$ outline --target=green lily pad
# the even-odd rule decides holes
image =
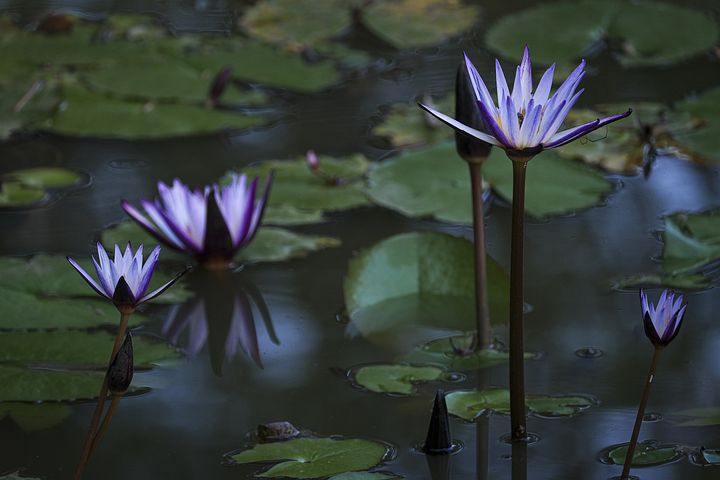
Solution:
[[[413,217],[432,216],[439,220],[454,223],[472,224],[472,211],[470,189],[470,180],[465,162],[459,160],[453,143],[442,143],[423,149],[407,152],[374,167],[368,175],[368,194],[374,202]],[[560,157],[552,151],[544,151],[528,164],[526,195],[526,213],[535,217],[543,217],[568,213],[593,206],[605,195],[612,191],[612,185],[602,174],[591,168]],[[512,199],[512,165],[500,148],[494,150],[483,166],[483,177],[499,195],[508,201]]]
[[[42,124],[49,118],[60,101],[56,94],[44,83],[36,83],[37,79],[29,72],[25,74],[18,72],[18,76],[11,78],[0,78],[0,88],[4,92],[0,99],[0,140],[8,139],[15,131],[34,128]],[[3,68],[7,68],[17,72],[19,70],[15,64],[11,64]],[[34,93],[28,93],[36,89],[40,89]],[[2,34],[0,28],[0,40]]]
[[[673,462],[684,456],[683,452],[673,445],[659,445],[653,441],[646,441],[644,442],[639,442],[633,455],[632,466],[637,467],[647,467],[661,465]],[[610,460],[610,464],[623,465],[628,453],[628,444],[624,444],[611,449],[608,453],[606,458]]]
[[[432,381],[439,381],[447,378],[447,374],[444,369],[432,366],[418,366],[402,364],[377,364],[357,367],[350,370],[349,376],[353,383],[372,392],[405,395],[411,395],[417,392],[416,384]]]
[[[255,476],[265,478],[291,478],[304,479],[321,478],[342,473],[367,470],[382,462],[388,453],[388,447],[382,443],[359,439],[310,438],[298,438],[286,441],[262,444],[258,444],[251,448],[237,453],[229,454],[229,458],[239,464],[266,462],[277,463],[267,470]]]
[[[709,15],[692,9],[670,4],[650,1],[634,3],[611,1],[599,3],[585,0],[578,2],[560,2],[537,6],[502,18],[490,27],[485,40],[489,47],[507,59],[521,60],[523,46],[527,44],[531,49],[534,62],[547,65],[556,62],[567,65],[577,60],[609,38],[609,45],[620,44],[618,54],[622,63],[628,66],[663,65],[679,61],[710,50],[718,40],[718,27]],[[562,30],[553,35],[547,35],[548,25],[564,25]]]
[[[77,89],[65,92],[62,106],[44,128],[52,131],[69,135],[114,138],[154,138],[215,133],[227,129],[242,129],[259,125],[266,122],[265,118],[258,116],[250,116],[222,110],[205,108],[201,106],[133,101],[128,101]]]
[[[697,290],[709,288],[712,284],[712,280],[708,277],[700,274],[685,274],[673,275],[655,274],[646,274],[630,275],[616,279],[613,283],[614,287],[621,289],[643,287],[661,287],[690,290]]]
[[[688,427],[695,427],[720,425],[720,407],[710,407],[706,408],[702,408],[685,410],[676,412],[676,415],[687,417],[693,417],[692,419],[677,423],[677,426]]]
[[[426,340],[428,335],[437,336],[437,331],[467,331],[475,327],[474,300],[473,245],[468,240],[434,232],[400,234],[382,241],[351,259],[344,283],[344,295],[346,307],[352,321],[350,327],[367,338],[381,340],[385,338],[412,344]],[[507,317],[509,280],[506,272],[488,256],[487,270],[491,317],[495,323],[504,323]]]
[[[51,428],[61,423],[71,415],[71,408],[65,404],[55,404],[49,403],[45,404],[23,403],[0,403],[0,420],[7,416],[11,419],[26,432],[33,432],[46,429]],[[8,477],[0,477],[1,480]]]
[[[18,182],[4,182],[0,184],[0,208],[24,207],[38,204],[47,198],[48,194],[44,189],[38,187],[28,186]]]
[[[429,119],[428,114],[418,107],[417,102],[393,104],[384,119],[372,129],[372,134],[387,138],[393,146],[398,148],[413,147],[434,144],[453,139],[454,134],[452,130],[437,122]],[[450,113],[454,111],[454,97],[445,97],[433,103],[438,111]]]
[[[480,391],[476,390],[456,391],[450,392],[445,396],[449,413],[467,421],[473,421],[484,414],[492,412],[503,414],[510,414],[510,391],[503,388],[488,388]],[[559,396],[527,395],[526,400],[529,413],[544,417],[566,417],[574,415],[592,406],[595,402],[588,397],[575,395],[569,396]]]
[[[693,154],[698,155],[703,159],[716,162],[720,161],[720,87],[716,87],[705,92],[701,95],[689,98],[675,105],[676,114],[690,116],[694,121],[694,128],[688,128],[674,135],[674,139],[686,150]]]
[[[677,213],[665,217],[665,229],[662,235],[664,244],[661,258],[663,270],[668,274],[675,275],[690,273],[720,259],[720,209],[697,213]]]
[[[63,331],[59,332],[0,332],[0,363],[50,368],[78,368],[103,370],[107,365],[109,354],[112,350],[115,336],[105,332]],[[133,356],[135,369],[148,368],[155,364],[180,357],[178,352],[164,343],[152,340],[145,335],[134,335],[133,340]]]
[[[289,204],[282,204],[278,205],[267,205],[262,221],[266,225],[304,225],[309,224],[322,223],[327,220],[323,214],[323,211],[318,209],[301,209]]]
[[[702,457],[706,465],[720,465],[720,450],[713,450],[703,449],[701,452]]]
[[[420,48],[432,46],[443,42],[464,32],[469,29],[478,21],[480,7],[470,4],[465,4],[457,0],[386,0],[370,2],[361,11],[360,21],[378,37],[399,49]]]
[[[28,260],[23,258],[7,257],[0,257],[0,288],[15,290],[19,292],[31,294],[39,299],[50,300],[64,300],[76,298],[86,298],[94,299],[98,296],[70,264],[64,256],[54,255],[36,255]],[[192,293],[185,288],[184,283],[180,281],[151,302],[165,304],[180,303],[191,297]],[[156,269],[150,284],[149,290],[156,289],[171,279],[171,275],[161,269]],[[87,257],[75,257],[76,261],[89,273],[94,274],[95,270],[89,257],[96,252],[89,251]],[[125,238],[117,243],[123,247],[129,240]],[[149,254],[149,249],[145,246],[146,250]]]
[[[495,348],[476,350],[472,348],[473,334],[465,334],[455,336],[442,338],[425,343],[406,356],[405,360],[414,363],[424,363],[441,365],[452,370],[462,371],[475,370],[479,368],[487,368],[499,364],[507,363],[510,355],[507,351]],[[535,359],[539,355],[528,352],[523,356],[527,359]]]
[[[97,397],[103,382],[104,372],[78,371],[61,371],[5,366],[0,366],[0,382],[4,386],[0,393],[0,402],[33,402],[44,401],[48,402],[61,401],[89,400]],[[146,387],[131,387],[131,391],[145,391]]]
[[[292,160],[265,161],[256,166],[245,168],[241,171],[251,177],[258,176],[263,179],[273,170],[274,176],[272,191],[269,200],[269,207],[276,210],[271,223],[296,224],[310,222],[322,217],[322,212],[344,210],[364,206],[370,203],[364,192],[363,178],[369,167],[369,162],[363,155],[358,154],[338,159],[319,155],[320,168],[324,175],[339,179],[338,185],[313,173],[308,166],[305,156]],[[277,215],[281,211],[283,215]]]
[[[3,175],[4,179],[19,183],[29,187],[42,188],[65,188],[77,185],[83,181],[83,176],[76,172],[65,168],[42,167],[38,168],[34,168],[15,170]]]
[[[315,251],[340,245],[340,240],[332,237],[298,234],[285,229],[273,227],[261,227],[258,231],[255,238],[249,246],[241,250],[236,257],[236,261],[249,263],[272,262],[283,261],[303,257]],[[126,221],[103,231],[101,235],[101,240],[105,246],[130,241],[135,245],[144,244],[147,249],[159,244],[156,240],[132,221]],[[166,248],[162,252],[160,260],[186,261],[190,258]],[[170,289],[159,298],[163,297],[173,289]]]
[[[349,472],[330,477],[330,480],[398,480],[404,477],[389,473],[377,472]]]

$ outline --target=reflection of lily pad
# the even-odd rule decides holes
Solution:
[[[51,428],[61,423],[70,416],[71,410],[69,406],[64,404],[0,403],[0,421],[4,417],[8,417],[12,420],[26,432],[31,432]],[[0,477],[1,480],[7,477]]]
[[[151,138],[213,133],[226,129],[241,129],[259,125],[266,121],[262,117],[242,115],[237,113],[191,105],[157,103],[116,99],[78,89],[73,89],[65,93],[62,106],[47,125],[50,130],[64,134],[82,136],[135,138]]]
[[[659,445],[653,441],[645,441],[637,444],[633,457],[632,465],[635,467],[650,467],[670,463],[679,459],[684,456],[683,452],[674,445]],[[623,465],[628,453],[628,444],[622,444],[611,449],[607,454],[607,459],[612,463],[618,465]]]
[[[416,102],[402,103],[393,105],[381,123],[375,126],[371,132],[375,135],[388,138],[392,145],[399,148],[413,146],[419,146],[429,144],[433,144],[452,139],[454,134],[452,130],[437,122],[428,119],[428,114],[418,107]],[[454,98],[446,97],[434,104],[435,108],[444,112],[452,112],[454,108]]]
[[[352,368],[349,375],[354,384],[376,393],[383,393],[409,395],[416,393],[416,384],[431,381],[443,380],[446,376],[445,370],[431,366],[417,366],[401,364],[376,364]]]
[[[304,220],[309,221],[322,216],[322,211],[335,211],[349,209],[370,204],[364,192],[363,178],[369,167],[369,161],[362,155],[358,154],[345,158],[335,158],[319,155],[320,169],[328,178],[321,178],[311,172],[304,156],[295,160],[267,161],[253,167],[244,168],[242,172],[250,176],[266,177],[270,171],[274,171],[274,179],[268,206],[275,209],[274,223],[280,223],[285,219],[289,223],[300,223]],[[334,184],[329,178],[337,178],[340,184]],[[278,215],[277,211],[282,211],[283,215]]]
[[[440,220],[456,223],[471,224],[470,180],[465,163],[459,159],[452,143],[443,143],[434,146],[406,153],[380,164],[371,170],[368,176],[368,194],[375,202],[414,217],[431,215]],[[560,157],[551,150],[542,153],[528,164],[526,199],[526,213],[536,217],[541,217],[568,213],[595,205],[604,195],[610,192],[612,185],[598,172],[591,168]],[[512,197],[512,165],[501,150],[495,148],[483,167],[484,178],[499,195],[509,201]]]
[[[377,36],[399,49],[419,48],[431,46],[445,41],[452,37],[460,34],[472,27],[477,22],[479,15],[479,9],[476,5],[464,3],[458,0],[383,0],[371,2],[361,10],[361,20],[364,25]]]
[[[690,427],[709,426],[720,425],[720,407],[710,407],[706,408],[702,408],[685,410],[677,412],[675,414],[684,417],[692,417],[692,419],[678,423],[677,426]]]
[[[548,65],[554,62],[567,64],[575,61],[599,45],[601,41],[609,37],[611,45],[620,44],[618,55],[623,63],[630,66],[645,65],[662,65],[678,61],[710,50],[718,39],[718,27],[709,15],[689,8],[658,2],[629,3],[615,0],[600,3],[586,0],[579,2],[560,2],[537,6],[505,17],[496,22],[489,30],[486,39],[488,46],[506,58],[519,61],[525,44],[529,45],[535,62]],[[563,30],[554,35],[547,35],[548,25],[564,24]]]
[[[298,234],[285,229],[272,227],[263,227],[258,230],[255,238],[249,246],[240,251],[236,259],[240,262],[256,263],[261,262],[274,262],[303,257],[312,252],[326,248],[335,247],[341,243],[338,239],[331,237]],[[130,241],[134,244],[144,244],[146,248],[154,247],[159,242],[131,221],[125,221],[102,232],[101,239],[104,245]],[[165,248],[160,258],[161,260],[188,261],[189,257],[183,255]],[[175,286],[164,294],[160,298],[175,288]]]
[[[42,366],[48,368],[76,368],[80,366],[86,369],[96,369],[101,370],[107,365],[109,353],[113,348],[114,335],[103,332],[91,333],[83,331],[69,331],[67,332],[10,332],[0,333],[0,363],[33,366]],[[134,358],[135,368],[149,368],[154,364],[180,357],[179,353],[162,342],[154,341],[143,335],[137,335],[133,337]]]
[[[307,438],[298,438],[287,441],[262,444],[258,444],[247,450],[228,455],[235,463],[281,462],[255,476],[265,478],[295,478],[302,479],[321,478],[342,473],[367,470],[382,462],[388,452],[387,446],[377,442],[359,439]]]
[[[406,356],[406,360],[415,363],[426,363],[442,365],[451,370],[474,370],[480,368],[485,368],[508,362],[510,356],[507,351],[495,348],[476,350],[472,347],[473,339],[473,334],[461,335],[437,339],[424,344]],[[524,358],[529,359],[537,358],[537,354],[525,353]]]
[[[482,390],[455,391],[447,393],[446,398],[449,413],[471,422],[478,417],[490,412],[505,414],[510,414],[510,391],[502,388],[489,388]],[[592,406],[594,402],[590,398],[583,396],[556,396],[528,395],[526,399],[528,411],[533,414],[545,417],[565,417],[574,415]]]
[[[422,335],[421,326],[436,330],[465,331],[474,328],[474,300],[473,245],[468,240],[434,232],[400,234],[382,241],[352,259],[344,281],[344,293],[346,308],[352,320],[351,326],[365,336],[394,336],[407,342],[421,341],[413,336]],[[495,322],[503,322],[507,319],[508,291],[508,276],[496,262],[488,257],[487,275],[491,315]]]

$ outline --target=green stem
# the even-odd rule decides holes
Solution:
[[[639,406],[631,438],[621,476],[621,480],[628,480],[634,454],[636,448],[641,427],[653,380],[654,380],[657,363],[659,357],[660,349],[655,348],[645,385],[642,398]]]
[[[108,387],[107,370],[106,368],[103,382],[92,418],[85,439],[81,456],[74,476],[75,480],[80,480],[89,460],[93,442],[108,393]],[[111,355],[108,364],[108,369],[119,350],[126,331],[128,322],[131,312],[125,311],[121,313],[120,324],[115,339]]]
[[[476,320],[477,343],[476,348],[480,350],[488,348],[491,343],[490,315],[487,288],[484,215],[482,177],[482,164],[478,162],[468,162],[470,172],[472,191],[473,217],[474,242],[475,278]]]
[[[111,403],[105,416],[97,432],[92,441],[88,457],[91,458],[99,444],[109,428],[112,419],[123,395],[113,394],[112,397]]]
[[[509,350],[510,397],[511,417],[511,435],[513,441],[523,441],[527,439],[524,378],[523,299],[523,249],[524,227],[524,202],[526,169],[527,161],[521,160],[515,160],[511,158],[513,165],[513,190],[512,213],[510,289]]]

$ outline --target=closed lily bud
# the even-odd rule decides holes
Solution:
[[[484,130],[480,109],[476,100],[475,95],[465,63],[464,62],[459,65],[456,77],[455,90],[455,116],[456,120],[477,130]],[[455,141],[457,153],[466,161],[475,163],[484,161],[489,155],[492,145],[484,141],[475,138],[459,130],[455,130]]]
[[[319,169],[320,163],[319,165],[319,160],[314,150],[308,150],[306,156],[306,161],[309,167],[312,171],[316,171]]]
[[[208,92],[207,103],[208,107],[211,108],[215,107],[218,103],[220,98],[223,94],[232,78],[232,70],[226,67],[215,76]]]
[[[107,375],[108,379],[108,388],[111,393],[118,395],[124,394],[129,388],[132,381],[134,371],[132,335],[128,332],[123,343],[108,369]]]
[[[644,327],[646,335],[656,348],[664,348],[678,335],[687,306],[684,302],[682,295],[677,295],[669,290],[664,290],[659,299],[656,306],[649,302],[646,293],[641,290],[640,295],[641,299]]]

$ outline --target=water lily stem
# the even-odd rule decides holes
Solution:
[[[639,406],[632,434],[622,472],[621,480],[628,480],[634,454],[637,444],[646,406],[649,398],[651,388],[655,375],[658,358],[661,348],[655,348],[645,385],[642,398]]]
[[[112,419],[123,395],[113,394],[110,405],[106,414],[103,418],[102,422],[97,432],[92,441],[89,453],[88,458],[92,457],[94,452],[109,428]]]
[[[513,166],[513,190],[512,213],[511,249],[510,295],[509,344],[510,403],[511,411],[511,435],[513,441],[527,441],[524,377],[523,298],[523,250],[524,228],[524,204],[526,169],[527,163],[526,159],[515,159],[511,158]]]
[[[468,162],[470,172],[472,191],[473,217],[475,272],[475,286],[477,343],[475,347],[479,350],[488,348],[491,343],[490,315],[487,288],[484,216],[482,176],[482,164],[478,162]]]
[[[98,426],[108,392],[108,387],[107,370],[103,382],[88,430],[85,439],[82,453],[74,476],[75,480],[80,480],[89,461],[93,445],[93,439],[95,438]],[[131,312],[126,311],[121,313],[120,322],[108,364],[108,368],[119,350],[122,342],[125,337],[128,322]]]

